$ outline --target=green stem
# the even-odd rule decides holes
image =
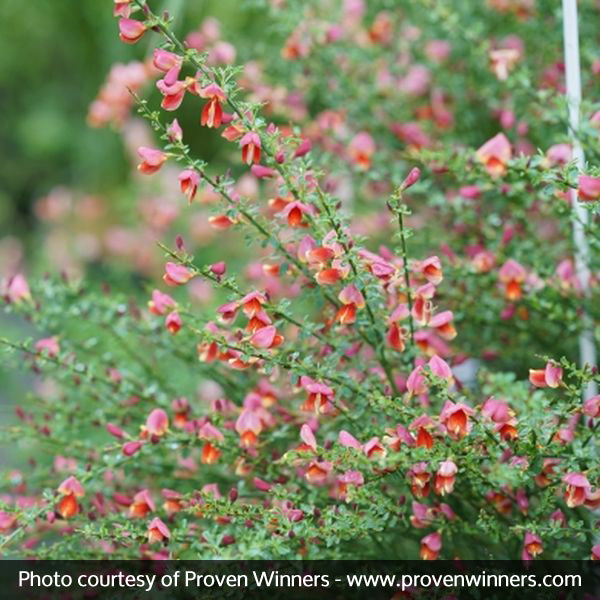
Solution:
[[[406,291],[409,314],[409,325],[411,341],[411,344],[414,350],[415,345],[415,341],[414,337],[415,331],[413,316],[413,301],[410,283],[410,278],[408,264],[408,256],[406,240],[406,235],[403,214],[404,206],[398,204],[396,212],[397,212],[401,241],[401,252],[403,263],[404,280]],[[399,194],[398,201],[402,198]]]

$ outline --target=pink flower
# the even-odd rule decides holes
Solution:
[[[250,339],[250,343],[257,348],[266,349],[277,347],[283,343],[283,337],[277,331],[275,326],[270,325],[259,329],[254,333]]]
[[[572,158],[572,150],[570,145],[565,143],[557,144],[550,147],[547,151],[546,156],[550,164],[554,166],[563,166],[567,164]]]
[[[144,34],[147,28],[142,22],[128,18],[121,18],[118,23],[119,27],[119,37],[123,42],[131,44],[136,43]]]
[[[326,482],[333,467],[332,463],[325,461],[317,461],[315,460],[310,463],[306,472],[305,477],[308,482],[315,485],[322,485]]]
[[[146,488],[135,494],[132,502],[129,507],[129,512],[130,516],[138,518],[140,517],[144,517],[150,512],[155,511],[155,505],[150,493]]]
[[[242,125],[238,123],[234,122],[227,127],[225,129],[221,134],[222,137],[231,142],[238,140],[242,137],[244,133],[244,129]]]
[[[223,230],[227,229],[237,222],[226,215],[212,215],[208,220],[212,227],[216,229]]]
[[[418,528],[424,528],[430,525],[433,521],[435,516],[433,507],[414,501],[412,503],[412,511],[413,513],[410,517],[410,521],[413,527]]]
[[[60,350],[58,341],[58,337],[54,336],[53,337],[45,338],[38,340],[35,345],[35,350],[40,354],[44,353],[50,357],[55,357],[59,354]]]
[[[541,538],[537,535],[530,532],[526,532],[524,542],[522,557],[522,559],[526,561],[536,557],[537,555],[542,553],[543,547]]]
[[[441,534],[437,532],[434,532],[421,539],[420,546],[420,558],[423,560],[433,560],[437,559],[442,546],[442,541]]]
[[[511,144],[503,133],[499,133],[489,140],[476,151],[476,158],[483,164],[490,175],[495,178],[501,176],[506,172],[507,164],[510,160],[512,156]]]
[[[562,374],[563,372],[561,367],[548,362],[544,370],[529,369],[529,381],[536,387],[544,388],[545,387],[556,388],[560,386],[562,382]]]
[[[333,492],[336,497],[342,500],[346,499],[349,486],[360,486],[364,484],[364,478],[361,472],[356,470],[349,470],[337,477],[334,486]]]
[[[312,215],[314,212],[312,205],[296,201],[289,202],[281,213],[283,217],[287,219],[288,226],[293,227],[302,227],[306,226],[304,219],[304,215]]]
[[[452,321],[454,316],[452,311],[447,310],[439,313],[429,319],[428,326],[433,329],[443,338],[450,341],[456,337],[457,333]]]
[[[72,494],[78,497],[84,497],[84,489],[82,485],[77,478],[73,476],[70,476],[66,479],[59,485],[58,490],[59,494],[68,495]]]
[[[422,374],[423,370],[423,366],[416,366],[410,374],[407,380],[406,386],[408,391],[410,395],[421,395],[427,393],[427,384],[424,375]]]
[[[489,397],[484,403],[481,410],[482,414],[496,423],[504,423],[510,420],[511,416],[511,411],[509,406],[506,402],[498,400],[493,397]]]
[[[421,171],[418,167],[414,167],[409,173],[408,175],[400,186],[402,190],[406,190],[416,183],[419,179],[421,175]]]
[[[445,40],[434,39],[427,42],[425,46],[425,53],[430,60],[437,62],[442,62],[447,59],[451,51],[451,46],[449,42]]]
[[[240,300],[240,304],[245,315],[249,318],[253,317],[262,310],[262,306],[267,302],[266,297],[261,293],[257,291],[249,293]]]
[[[79,511],[79,505],[76,499],[84,496],[84,489],[78,479],[73,476],[70,476],[61,483],[58,488],[58,493],[62,495],[56,508],[56,510],[63,519],[68,519],[76,515]]]
[[[137,151],[142,161],[138,166],[138,170],[145,175],[153,174],[159,170],[167,159],[167,154],[157,149],[146,147],[140,147]]]
[[[370,252],[362,248],[358,253],[365,263],[368,269],[374,276],[383,281],[388,281],[397,271],[396,267],[378,255]]]
[[[333,407],[333,399],[335,395],[334,390],[324,383],[312,380],[309,376],[301,376],[300,381],[302,387],[308,392],[308,396],[302,407],[302,410],[318,413],[328,413]]]
[[[182,58],[178,55],[160,48],[155,48],[153,55],[153,64],[156,69],[166,73],[175,67],[179,66],[182,62]]]
[[[250,170],[252,174],[256,177],[260,179],[274,177],[277,173],[277,171],[271,168],[258,164],[252,165]]]
[[[230,323],[234,320],[238,310],[239,306],[237,302],[233,301],[225,304],[217,308],[217,313],[219,313],[219,320],[226,324]]]
[[[440,415],[440,422],[445,426],[449,436],[453,439],[460,439],[466,436],[470,431],[472,425],[469,420],[469,416],[474,413],[473,409],[462,403],[455,403],[450,400],[447,400]]]
[[[427,415],[422,415],[411,422],[409,426],[409,430],[417,430],[417,436],[413,443],[418,447],[432,448],[435,440],[429,430],[434,427],[434,421]]]
[[[443,274],[440,259],[436,256],[431,256],[420,263],[419,270],[429,282],[436,286],[443,280]]]
[[[113,11],[113,16],[118,16],[127,18],[130,14],[131,10],[130,4],[132,0],[114,0]]]
[[[516,261],[512,259],[508,259],[500,269],[498,276],[500,281],[503,285],[506,299],[512,302],[521,298],[522,294],[522,289],[521,285],[524,281],[527,274],[524,268]]]
[[[600,418],[600,395],[596,395],[585,400],[583,407],[583,412],[584,414],[593,418]]]
[[[595,177],[587,175],[580,175],[578,182],[578,195],[580,200],[585,201],[592,201],[600,199],[600,177]]]
[[[356,310],[364,308],[365,302],[363,295],[360,291],[354,284],[351,284],[342,289],[337,298],[342,302],[343,306],[341,307],[336,315],[336,320],[343,324],[350,324],[355,322]]]
[[[477,273],[486,273],[490,271],[495,265],[496,261],[495,257],[493,253],[487,250],[483,250],[476,253],[473,257],[471,262]]]
[[[407,334],[406,328],[400,326],[395,322],[391,322],[388,328],[386,335],[386,342],[393,348],[397,351],[400,352],[404,351]]]
[[[221,450],[209,442],[208,442],[203,445],[201,456],[201,463],[211,465],[217,463],[221,455]]]
[[[353,436],[348,432],[342,429],[338,436],[338,440],[341,445],[345,447],[350,447],[361,451],[362,447],[359,441]]]
[[[174,119],[171,124],[167,128],[167,135],[171,143],[173,143],[181,141],[183,137],[183,132],[179,123],[177,119]]]
[[[418,498],[423,498],[428,496],[430,491],[430,483],[431,475],[427,469],[427,463],[423,462],[419,462],[412,466],[407,472],[407,476],[410,482],[411,491],[414,496]]]
[[[200,176],[195,170],[187,169],[180,173],[178,178],[180,185],[181,192],[187,197],[189,203],[191,203],[195,198],[200,181]]]
[[[16,524],[17,520],[15,516],[5,511],[0,510],[0,532],[6,533]]]
[[[432,141],[419,124],[414,122],[404,123],[405,124],[395,123],[389,129],[402,141],[408,145],[417,148],[431,147]]]
[[[159,91],[163,96],[163,99],[160,107],[167,111],[174,111],[178,109],[183,101],[187,88],[186,81],[180,81],[175,78],[174,80],[169,79],[166,77],[157,81],[156,86]],[[171,74],[177,74],[179,67],[175,67]]]
[[[198,433],[198,437],[199,439],[223,441],[224,437],[220,430],[211,423],[210,422],[206,422],[199,428]]]
[[[162,542],[170,538],[170,532],[166,524],[159,518],[155,517],[148,525],[147,533],[148,543]]]
[[[406,319],[410,315],[407,303],[400,303],[392,313],[389,318],[390,321],[394,322]]]
[[[568,291],[573,289],[579,292],[581,289],[580,283],[577,277],[573,261],[568,258],[563,260],[557,265],[556,274],[560,285],[563,290]]]
[[[450,493],[453,491],[455,482],[455,476],[458,470],[456,464],[451,460],[448,460],[441,462],[435,477],[434,484],[434,489],[437,494],[442,496]]]
[[[584,504],[588,495],[591,490],[591,486],[587,478],[581,473],[569,473],[563,477],[563,481],[567,484],[564,498],[566,503],[569,508],[573,508]]]
[[[145,427],[145,431],[152,436],[161,437],[166,433],[169,426],[169,422],[168,417],[165,411],[161,409],[154,409],[147,418]]]
[[[165,266],[165,273],[163,276],[163,280],[167,285],[172,286],[184,285],[195,276],[188,268],[183,265],[171,262],[167,262]]]
[[[123,445],[121,450],[124,456],[132,456],[139,451],[143,444],[138,441],[131,441],[127,442]]]
[[[492,71],[500,81],[505,81],[508,77],[509,73],[520,58],[521,54],[519,51],[513,48],[500,48],[502,49],[491,50],[489,54]]]
[[[467,185],[469,186],[464,186],[459,189],[459,195],[467,199],[475,200],[481,198],[481,188],[477,185]]]
[[[22,274],[18,273],[8,279],[8,281],[4,283],[4,293],[5,297],[8,302],[17,304],[22,301],[31,301],[31,293],[26,279]]]
[[[166,488],[161,490],[161,493],[165,501],[162,506],[166,510],[168,517],[180,511],[182,507],[182,498],[180,493]]]
[[[254,477],[253,479],[253,483],[254,487],[260,491],[268,492],[272,488],[272,484],[269,483],[258,477]]]
[[[155,315],[161,316],[165,314],[170,309],[176,306],[176,302],[170,296],[159,291],[160,290],[153,290],[151,299],[148,303],[148,307],[150,312]]]
[[[591,560],[596,561],[600,561],[600,544],[597,544],[592,547]]]
[[[216,42],[214,46],[210,49],[208,58],[207,59],[207,64],[211,65],[220,64],[231,64],[235,61],[236,53],[235,47],[229,43],[221,40]]]
[[[433,355],[428,364],[431,371],[436,376],[447,380],[448,384],[452,383],[454,379],[451,370],[449,366],[443,359],[436,355]]]
[[[166,316],[165,322],[165,326],[168,331],[172,334],[177,334],[183,325],[181,317],[177,311],[173,311]]]
[[[436,353],[440,356],[447,356],[451,353],[449,348],[442,339],[437,336],[434,332],[425,330],[420,330],[415,332],[414,339],[415,337],[415,342],[419,349],[425,354],[431,356]]]
[[[456,517],[455,513],[449,505],[444,503],[440,503],[438,507],[438,508],[440,512],[447,520],[451,521],[455,519]]]
[[[345,270],[335,267],[321,269],[315,276],[316,282],[321,286],[330,285],[334,285],[347,276],[347,272]]]
[[[380,442],[378,437],[374,437],[364,444],[363,450],[364,454],[370,459],[381,457],[385,456],[387,454],[386,450]]]
[[[312,141],[308,138],[303,138],[301,142],[294,152],[294,158],[302,157],[309,153],[312,147]]]
[[[259,163],[261,155],[261,141],[259,135],[254,132],[247,132],[240,140],[240,146],[242,149],[242,161],[248,165],[252,165],[254,163]]]
[[[375,143],[371,135],[366,132],[359,132],[354,136],[349,145],[348,152],[351,161],[357,165],[360,170],[366,170],[370,168],[372,156],[375,151]]]
[[[313,252],[321,250],[326,253],[322,260],[318,260],[317,262],[326,264],[334,255],[333,250],[329,248],[322,248],[318,247],[316,241],[311,236],[307,235],[303,237],[298,245],[297,252],[298,259],[303,263],[312,262],[311,259]]]
[[[225,93],[216,83],[212,83],[207,86],[198,92],[201,98],[209,99],[203,108],[201,115],[201,125],[211,128],[217,128],[222,124],[223,114],[221,102],[223,102],[227,99]]]
[[[347,485],[354,485],[359,486],[364,484],[364,477],[360,471],[352,470],[348,470],[342,475],[338,477],[338,481],[339,481]]]
[[[109,434],[113,436],[118,439],[122,439],[125,435],[124,431],[119,427],[118,426],[111,423],[107,423],[106,428]]]
[[[210,266],[210,270],[215,276],[220,277],[224,275],[227,269],[226,264],[223,260],[219,262],[215,263]]]
[[[235,425],[235,429],[240,436],[240,445],[244,448],[250,448],[255,446],[258,440],[258,436],[262,430],[263,426],[259,417],[253,412],[247,409],[244,409],[236,421]]]
[[[300,431],[300,436],[305,446],[312,450],[313,452],[317,452],[317,444],[316,439],[312,430],[308,424],[303,424]]]
[[[432,308],[432,304],[431,300],[435,294],[435,286],[431,283],[427,283],[416,290],[414,294],[412,315],[418,325],[427,325],[431,316]]]

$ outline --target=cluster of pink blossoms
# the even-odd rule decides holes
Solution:
[[[220,199],[225,207],[205,220],[217,231],[253,226],[274,251],[247,268],[248,288],[243,291],[224,277],[232,267],[225,259],[198,269],[180,241],[164,266],[163,284],[173,291],[153,290],[141,322],[166,329],[174,350],[188,347],[201,364],[233,384],[227,391],[217,386],[203,397],[204,405],[174,393],[142,410],[147,419],[138,424],[140,406],[120,422],[101,423],[116,441],[120,458],[141,462],[153,452],[167,454],[173,479],[192,480],[220,467],[230,491],[224,495],[213,481],[190,494],[166,487],[157,492],[147,480],[103,496],[89,480],[70,475],[56,490],[56,502],[46,514],[47,523],[73,522],[89,506],[90,514],[117,513],[146,524],[139,555],[166,559],[178,550],[179,529],[189,516],[208,519],[222,529],[217,545],[222,548],[238,542],[236,506],[248,508],[242,530],[260,523],[277,538],[295,539],[294,527],[314,523],[316,532],[325,527],[317,497],[336,519],[343,509],[360,511],[372,489],[385,501],[394,473],[407,493],[385,504],[391,515],[405,517],[418,541],[420,558],[430,560],[451,552],[466,520],[463,506],[473,502],[473,513],[497,516],[501,528],[509,518],[524,561],[543,556],[555,528],[569,528],[569,511],[598,510],[600,499],[594,467],[566,454],[581,430],[592,435],[600,417],[600,396],[593,396],[564,412],[547,415],[548,438],[535,438],[526,419],[528,403],[573,393],[570,374],[555,360],[529,372],[529,382],[513,397],[486,393],[478,404],[458,373],[468,357],[457,352],[455,339],[466,321],[452,302],[447,265],[490,280],[500,319],[529,318],[528,298],[545,286],[577,298],[582,290],[571,259],[563,257],[554,274],[542,279],[523,257],[489,247],[481,229],[461,259],[448,244],[414,259],[404,248],[367,248],[355,223],[347,223],[335,194],[344,194],[344,178],[312,167],[322,152],[334,155],[361,178],[371,196],[389,195],[391,183],[367,181],[376,168],[384,142],[362,122],[354,125],[343,109],[325,109],[312,121],[303,121],[309,109],[301,94],[281,93],[266,84],[258,66],[248,64],[240,80],[247,83],[253,98],[265,103],[266,124],[251,110],[239,109],[240,88],[209,66],[233,62],[234,50],[221,40],[213,21],[186,37],[186,47],[208,52],[207,63],[193,59],[169,38],[153,52],[151,64],[115,69],[90,112],[91,122],[121,121],[132,103],[122,95],[124,83],[138,91],[148,78],[156,77],[163,110],[173,114],[185,102],[194,107],[199,126],[215,132],[236,148],[239,181],[211,176],[187,155],[183,129],[175,117],[164,128],[165,149],[150,144],[138,146],[138,173],[168,177],[190,205],[205,197]],[[414,121],[383,118],[384,127],[409,153],[437,147],[429,125],[447,133],[455,122],[450,94],[435,85],[430,68],[408,61],[400,74],[377,63],[377,92],[396,90],[410,98],[427,98],[414,109]],[[395,35],[393,19],[384,10],[363,28],[364,2],[345,2],[341,23],[296,28],[286,40],[281,56],[291,62],[309,58],[319,44],[330,45],[348,36],[361,48],[391,45]],[[461,185],[446,198],[476,206],[491,186],[508,195],[511,187],[505,180],[526,145],[527,128],[506,105],[494,108],[499,123],[519,136],[515,145],[501,132],[470,154],[471,165],[484,183]],[[114,0],[121,40],[132,44],[167,25],[129,0]],[[500,83],[507,81],[524,58],[524,47],[514,35],[490,43],[488,69]],[[231,298],[200,320],[179,297],[202,278],[231,293]],[[36,341],[32,360],[36,366],[46,359],[62,360],[63,340],[54,335]],[[3,282],[4,297],[15,306],[31,303],[31,292],[22,274]],[[404,246],[402,194],[422,180],[419,169],[412,170],[388,205],[399,222]],[[280,300],[301,299],[305,290],[324,301],[316,310],[308,299],[302,310],[317,315],[315,323],[300,318]],[[600,178],[581,174],[578,181],[578,201],[593,202],[600,198]],[[493,9],[527,18],[533,3],[525,0],[488,0]],[[556,144],[540,160],[549,168],[566,165],[572,157],[569,144]],[[438,66],[449,60],[450,43],[431,39],[423,48],[428,59]],[[502,249],[525,233],[507,221],[499,235]],[[216,546],[199,524],[191,522],[184,534]],[[295,549],[302,555],[321,542],[308,532]],[[115,389],[129,376],[113,367],[106,374]],[[17,527],[16,517],[1,511],[0,531]],[[301,131],[278,121],[291,114],[301,116]],[[547,503],[531,524],[525,520],[538,505],[538,493]],[[250,177],[256,194],[244,194],[243,178]],[[417,39],[421,32],[405,27],[406,40]],[[443,176],[447,167],[435,163],[431,174]],[[264,510],[265,522],[249,515]],[[594,545],[591,557],[600,558],[600,547]],[[39,433],[49,434],[52,426],[43,424]],[[372,231],[381,226],[381,219],[373,219]],[[460,235],[468,225],[458,224],[455,231]],[[520,476],[531,468],[531,482]],[[125,405],[139,405],[134,396]],[[339,59],[342,72],[349,62]]]

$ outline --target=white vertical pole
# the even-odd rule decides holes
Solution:
[[[584,165],[584,153],[577,135],[579,124],[581,93],[581,76],[578,31],[577,0],[563,0],[563,24],[564,50],[566,73],[566,85],[569,119],[569,130],[573,151],[573,159],[580,170]],[[585,228],[588,223],[588,213],[578,200],[575,190],[570,189],[569,194],[573,213],[572,226],[575,251],[575,268],[577,277],[581,285],[584,297],[588,296],[590,276],[589,262],[589,248],[585,234]],[[588,364],[592,366],[596,365],[596,349],[593,334],[593,322],[585,310],[582,316],[582,329],[579,339],[580,361],[581,365]],[[588,385],[584,393],[585,398],[598,394],[597,385],[593,382]]]

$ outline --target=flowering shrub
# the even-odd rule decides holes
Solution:
[[[213,22],[181,42],[168,14],[158,15],[145,0],[114,0],[120,39],[127,44],[156,40],[151,63],[110,74],[131,89],[126,96],[108,82],[89,112],[91,124],[124,123],[135,105],[156,136],[137,150],[139,174],[155,179],[168,174],[185,204],[219,233],[206,248],[184,223],[173,245],[162,239],[163,276],[152,278],[145,306],[129,294],[76,281],[47,278],[30,284],[20,272],[3,281],[7,312],[23,316],[41,332],[36,341],[1,340],[8,360],[44,375],[31,398],[17,409],[19,424],[3,428],[6,437],[36,450],[30,470],[9,473],[0,521],[3,551],[15,556],[195,558],[199,557],[414,558],[599,558],[594,511],[600,504],[597,426],[600,413],[596,365],[578,365],[578,337],[594,338],[598,314],[598,234],[595,228],[600,182],[597,105],[584,104],[580,139],[590,161],[581,175],[572,160],[565,122],[560,37],[549,34],[561,16],[543,2],[490,0],[474,8],[469,3],[427,0],[384,11],[387,2],[273,2],[265,9],[284,35],[280,56],[235,68],[233,47],[220,40]],[[185,103],[196,111],[196,124],[224,139],[229,166],[217,169],[192,149],[176,116]],[[587,265],[575,264],[570,230],[573,205],[579,201],[589,213]],[[213,285],[216,299],[192,304],[200,280]],[[156,77],[161,109],[145,98],[144,83]],[[587,71],[597,78],[600,63],[594,57]],[[191,235],[199,253],[186,244]]]

